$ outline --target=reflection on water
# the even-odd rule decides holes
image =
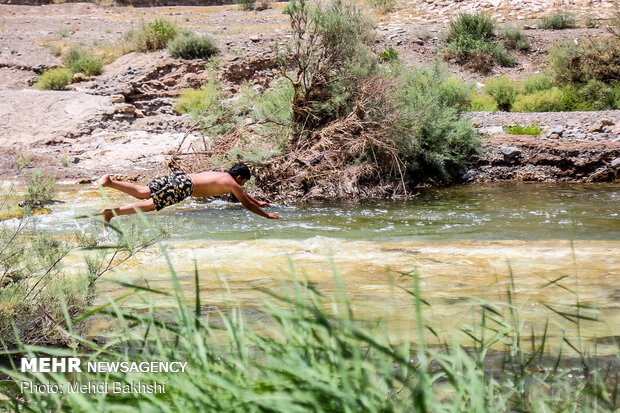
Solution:
[[[404,338],[414,327],[412,297],[400,288],[411,286],[411,277],[401,274],[417,269],[424,297],[431,305],[426,314],[434,328],[445,331],[477,322],[471,309],[481,300],[505,302],[505,292],[512,272],[522,319],[528,332],[530,325],[540,329],[551,316],[550,332],[557,342],[564,333],[571,337],[575,326],[546,309],[545,304],[564,309],[575,303],[577,292],[581,303],[596,308],[603,323],[588,321],[581,326],[581,333],[589,338],[615,336],[620,330],[620,184],[557,185],[535,184],[503,184],[426,190],[410,201],[325,204],[274,207],[274,211],[286,218],[282,221],[266,220],[229,203],[190,201],[148,216],[170,233],[165,245],[188,299],[194,300],[194,261],[200,274],[201,300],[205,312],[227,303],[238,303],[249,309],[261,309],[263,297],[254,287],[278,288],[293,266],[298,277],[306,277],[323,293],[334,292],[334,266],[342,276],[355,309],[369,319],[387,318],[390,334]],[[85,224],[71,218],[80,211],[104,207],[106,203],[96,191],[72,187],[61,188],[57,196],[67,203],[53,206],[54,215],[39,217],[40,227],[62,235]],[[153,247],[125,264],[108,278],[146,284],[153,288],[172,291],[172,284],[166,262],[158,247]],[[126,290],[114,283],[100,283],[98,302],[122,295]],[[129,196],[110,192],[110,202],[115,205],[131,201]],[[558,285],[545,285],[563,275],[569,276]],[[173,305],[158,297],[157,306]],[[142,306],[138,299],[126,305]]]

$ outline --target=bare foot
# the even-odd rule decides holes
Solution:
[[[109,209],[102,209],[101,212],[102,217],[106,222],[110,222],[111,220],[114,216],[113,212]]]
[[[97,184],[103,186],[101,187],[106,187],[110,185],[112,181],[109,174],[104,174],[97,182]]]

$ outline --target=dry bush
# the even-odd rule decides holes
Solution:
[[[493,57],[487,53],[480,51],[474,51],[469,54],[467,59],[463,62],[461,62],[465,68],[484,74],[486,74],[490,72],[493,66]]]

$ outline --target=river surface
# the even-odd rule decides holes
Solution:
[[[574,338],[578,326],[548,309],[547,305],[561,312],[575,313],[575,302],[594,308],[579,311],[601,321],[583,321],[579,326],[586,347],[596,341],[599,355],[616,351],[613,338],[620,335],[620,184],[554,184],[510,183],[479,186],[469,186],[422,190],[413,200],[352,203],[321,203],[296,206],[276,206],[268,210],[282,215],[284,220],[268,220],[255,215],[235,204],[218,201],[208,203],[193,199],[148,216],[151,222],[169,234],[163,243],[188,299],[194,300],[194,265],[198,269],[204,314],[215,312],[227,304],[242,305],[249,321],[264,322],[261,310],[265,296],[256,287],[279,289],[294,269],[298,278],[306,278],[329,298],[336,289],[334,272],[341,276],[357,316],[368,320],[385,319],[388,333],[398,339],[409,337],[416,330],[413,298],[400,287],[412,287],[411,271],[418,273],[423,297],[431,306],[424,306],[425,320],[446,338],[467,342],[464,336],[452,332],[479,324],[478,306],[482,301],[506,303],[506,291],[513,277],[519,316],[529,337],[531,327],[540,334],[548,319],[551,341],[556,347],[563,337]],[[111,190],[107,202],[97,190],[74,186],[59,186],[56,198],[66,203],[53,205],[51,215],[38,217],[40,229],[62,235],[84,227],[86,220],[74,219],[76,214],[134,201],[131,197]],[[124,264],[99,285],[98,303],[123,295],[127,290],[111,280],[122,280],[172,292],[170,271],[159,247],[152,247]],[[148,304],[132,296],[124,304],[139,307]],[[172,300],[156,298],[155,306],[172,306]],[[126,224],[133,218],[122,217],[119,222]],[[545,285],[565,275],[558,284]]]

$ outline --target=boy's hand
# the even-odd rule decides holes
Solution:
[[[268,213],[268,218],[271,219],[282,219],[282,217],[276,214],[270,213]]]
[[[260,207],[271,207],[271,205],[267,202],[261,201],[259,201],[257,202]]]

